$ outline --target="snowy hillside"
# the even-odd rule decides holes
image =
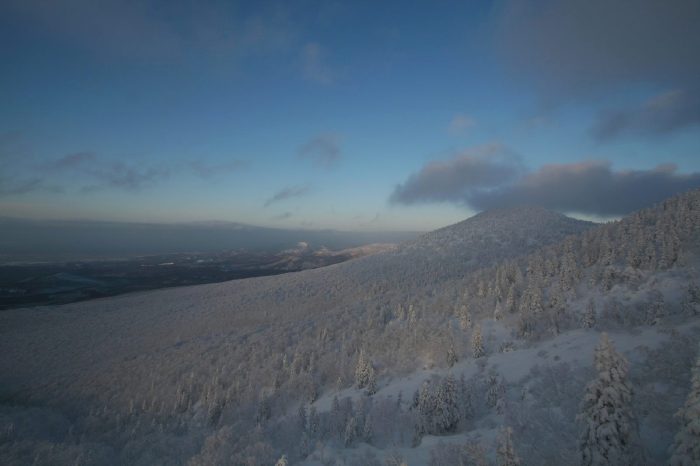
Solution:
[[[700,292],[697,269],[700,264],[700,192],[694,191],[611,224],[595,225],[536,208],[485,212],[458,224],[425,235],[394,250],[299,273],[135,294],[57,307],[13,310],[0,314],[0,464],[221,464],[270,465],[285,455],[289,464],[330,464],[385,465],[519,464],[578,464],[582,453],[618,455],[621,464],[665,464],[681,424],[673,416],[689,394],[691,370],[700,337]],[[592,433],[583,441],[587,426],[597,423],[596,402],[585,386],[610,380],[613,373],[617,418],[610,428],[624,433],[622,443],[606,445]],[[599,344],[601,332],[609,333],[610,344]]]

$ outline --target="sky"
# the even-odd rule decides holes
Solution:
[[[585,218],[615,218],[700,184],[700,1],[602,0],[406,1],[231,1],[3,0],[0,11],[0,216],[36,219],[76,219],[145,222],[229,221],[284,228],[424,231],[454,223],[485,209],[532,203]]]

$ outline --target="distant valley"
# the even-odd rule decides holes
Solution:
[[[394,249],[396,245],[381,243],[336,250],[323,247],[313,248],[303,241],[292,248],[276,251],[250,250],[237,250],[203,253],[182,253],[129,257],[121,260],[66,261],[0,264],[0,310],[13,308],[43,305],[62,304],[132,292],[169,287],[221,282],[230,280],[280,274],[326,266],[370,254]]]

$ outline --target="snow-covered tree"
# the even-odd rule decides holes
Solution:
[[[355,380],[358,388],[368,388],[368,393],[373,394],[376,390],[376,382],[373,365],[369,359],[365,355],[364,351],[361,349],[358,359],[355,371]]]
[[[282,455],[280,459],[276,462],[275,466],[288,466],[288,461],[286,455]]]
[[[581,321],[583,328],[591,328],[595,325],[596,321],[596,315],[595,302],[591,297],[588,302]]]
[[[479,358],[485,355],[485,351],[483,345],[481,329],[481,325],[477,325],[474,330],[472,336],[471,343],[472,349],[472,353],[474,358]]]
[[[336,394],[333,399],[331,405],[330,416],[330,426],[331,432],[329,433],[336,435],[341,434],[345,424],[344,415],[341,408],[339,400]]]
[[[516,291],[515,284],[511,284],[508,291],[505,303],[505,311],[510,314],[516,312],[517,308],[516,301]]]
[[[632,390],[627,380],[628,363],[624,357],[617,353],[607,335],[604,332],[595,351],[595,366],[598,373],[597,378],[588,384],[581,407],[581,411],[578,417],[583,426],[579,441],[581,464],[585,466],[620,465],[635,465],[633,440],[635,435],[630,405],[632,396]]]
[[[467,305],[463,304],[460,309],[459,319],[460,323],[460,328],[464,331],[470,329],[472,324],[470,311]]]
[[[459,409],[457,387],[457,383],[453,376],[449,373],[441,383],[436,394],[436,418],[435,420],[438,432],[442,433],[455,431],[454,430],[459,422]]]
[[[350,416],[345,426],[343,437],[343,442],[346,447],[350,446],[354,442],[358,435],[358,425],[357,420],[355,416]]]
[[[471,418],[473,414],[472,400],[472,396],[469,385],[468,387],[464,374],[462,373],[459,380],[458,387],[459,400],[460,410],[460,416],[463,421]]]
[[[417,323],[418,317],[417,312],[413,304],[410,304],[408,308],[408,313],[407,317],[409,326],[413,327]]]
[[[454,343],[450,341],[450,344],[448,348],[446,356],[446,360],[448,367],[453,367],[455,363],[459,362],[458,361],[458,357],[456,351],[454,347]]]
[[[498,466],[519,466],[521,463],[519,458],[515,450],[512,439],[512,430],[509,426],[501,430],[498,441],[497,455],[498,457]]]
[[[563,322],[566,310],[565,307],[565,302],[562,289],[555,287],[550,293],[548,308],[548,321],[550,330],[554,335],[558,335],[560,333],[560,329]]]
[[[646,319],[646,323],[650,325],[655,325],[660,323],[666,314],[666,307],[664,297],[662,293],[657,290],[652,290],[647,307]]]
[[[497,301],[494,308],[493,315],[494,320],[502,320],[504,315],[503,305],[502,305],[500,301]]]
[[[374,435],[373,423],[370,414],[367,414],[365,417],[362,429],[361,437],[363,441],[367,443],[371,443]]]
[[[316,406],[311,406],[309,410],[308,421],[308,430],[311,436],[317,435],[320,431],[320,418],[318,414]]]
[[[448,375],[447,377],[438,383],[432,383],[426,380],[420,390],[416,404],[419,415],[419,423],[417,427],[418,434],[442,434],[452,432],[456,429],[460,419],[460,414],[459,397],[457,383],[452,375]]]
[[[375,394],[377,391],[377,385],[376,376],[373,368],[370,366],[371,368],[368,380],[365,389],[365,393],[370,396]]]
[[[489,376],[487,393],[486,394],[486,404],[491,408],[495,408],[504,395],[505,388],[501,381],[497,375],[493,374],[494,375]]]
[[[699,353],[692,371],[691,388],[684,405],[676,415],[681,421],[681,427],[675,437],[674,443],[671,448],[671,457],[669,461],[669,466],[696,466],[700,464],[700,353]]]
[[[305,405],[302,403],[299,405],[297,418],[298,424],[300,431],[305,431],[307,427],[307,413]]]
[[[517,323],[517,334],[519,337],[526,338],[532,335],[535,327],[535,317],[527,310],[521,310]]]
[[[700,287],[696,284],[691,282],[688,286],[684,295],[681,302],[681,306],[683,311],[686,315],[693,316],[700,314]]]

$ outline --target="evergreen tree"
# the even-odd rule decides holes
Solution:
[[[500,301],[500,300],[496,302],[494,309],[493,316],[494,320],[500,320],[503,318],[504,310],[503,312],[503,307]]]
[[[331,433],[335,435],[340,435],[341,431],[344,426],[345,422],[338,397],[335,395],[332,401],[330,413],[330,417]]]
[[[371,443],[372,439],[373,439],[374,433],[371,416],[368,413],[365,417],[363,426],[362,431],[362,440],[367,443]]]
[[[683,311],[686,315],[694,316],[700,314],[700,288],[694,283],[690,283],[683,297],[681,302],[681,306]]]
[[[365,355],[363,350],[361,349],[355,371],[355,380],[358,388],[362,389],[370,385],[374,385],[372,393],[376,390],[376,383],[373,366],[370,360]]]
[[[492,374],[494,375],[489,376],[488,387],[486,397],[486,402],[488,406],[492,408],[496,407],[499,401],[503,397],[505,390],[505,388],[499,379],[498,375]]]
[[[594,300],[591,298],[589,300],[582,318],[582,326],[585,328],[591,328],[595,325],[596,321],[596,312]]]
[[[471,399],[472,399],[471,393],[465,379],[464,372],[460,376],[458,387],[459,398],[460,408],[460,418],[464,421],[472,417],[473,413],[472,403]]]
[[[275,466],[288,466],[288,461],[286,455],[282,455],[282,457],[276,462]]]
[[[588,384],[578,418],[583,424],[579,445],[582,465],[586,466],[619,465],[635,465],[632,445],[634,426],[630,408],[632,390],[627,380],[628,364],[625,358],[616,352],[606,333],[604,333],[595,351],[595,366],[598,373],[597,378]]]
[[[697,466],[700,462],[700,353],[692,370],[691,388],[684,405],[676,415],[681,421],[681,427],[675,438],[671,451],[672,455],[669,462],[669,466]]]
[[[369,375],[365,390],[365,393],[369,396],[374,395],[377,391],[377,385],[376,376],[373,368],[370,363],[369,370]]]
[[[416,404],[419,415],[419,419],[417,429],[419,435],[432,432],[433,430],[433,422],[435,411],[435,402],[433,392],[430,383],[427,379],[423,384],[419,392]]]
[[[414,327],[417,322],[418,318],[416,309],[414,308],[413,304],[410,304],[408,310],[408,322],[409,326]]]
[[[558,335],[560,333],[560,329],[564,319],[565,311],[565,301],[563,297],[563,290],[559,289],[555,287],[550,293],[548,308],[548,321],[550,330],[554,335]]]
[[[664,297],[658,290],[653,290],[651,294],[647,308],[646,323],[650,325],[655,325],[659,324],[662,320],[666,313],[666,307]]]
[[[497,453],[498,459],[498,466],[518,466],[521,464],[518,456],[515,450],[512,439],[512,430],[510,427],[502,428],[499,438]]]
[[[316,406],[311,406],[309,411],[308,420],[308,429],[309,433],[313,436],[317,435],[320,431],[320,418],[318,414]]]
[[[346,424],[343,437],[344,445],[347,447],[351,445],[357,437],[358,432],[358,427],[357,420],[355,416],[350,416]]]
[[[307,413],[305,405],[302,402],[299,406],[298,410],[298,414],[297,418],[300,431],[305,431],[307,426]]]
[[[454,431],[459,423],[459,411],[457,387],[457,382],[450,373],[442,382],[439,387],[438,391],[436,395],[435,418],[436,429],[437,433],[445,433]]]
[[[505,311],[510,314],[516,312],[517,308],[516,303],[516,295],[515,284],[511,284],[509,288],[508,293],[506,299],[505,307]]]
[[[450,345],[447,351],[446,360],[448,367],[453,367],[455,363],[459,362],[458,361],[458,357],[454,347],[454,343],[450,341]]]
[[[468,308],[466,304],[462,304],[460,311],[460,328],[465,331],[471,328],[472,323],[471,319],[471,315]]]
[[[481,327],[478,325],[474,330],[471,341],[473,357],[475,358],[479,358],[485,355],[485,351],[483,346],[481,330]]]

